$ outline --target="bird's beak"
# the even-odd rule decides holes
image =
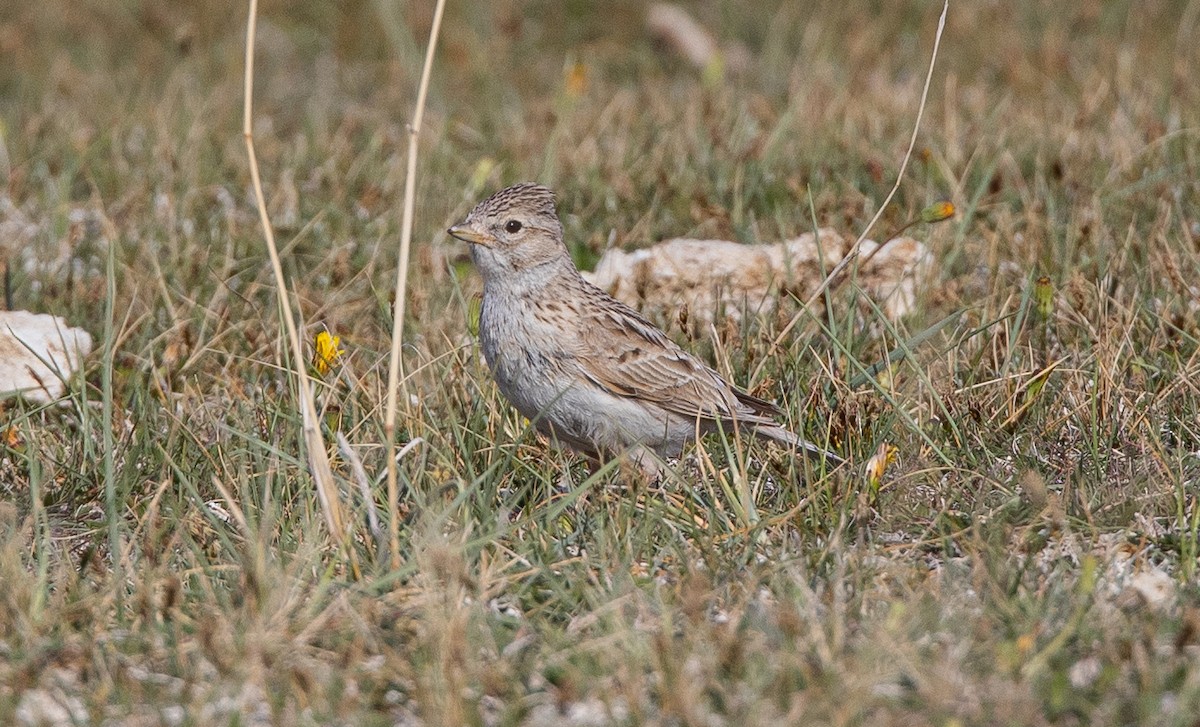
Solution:
[[[492,237],[486,233],[482,233],[464,224],[459,224],[451,227],[447,230],[448,234],[456,238],[469,243],[480,245],[486,247],[491,247],[493,242]]]

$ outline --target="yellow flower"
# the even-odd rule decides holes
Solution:
[[[20,432],[16,426],[10,426],[0,434],[0,445],[4,446],[14,451],[20,452],[24,450],[25,441]]]
[[[873,491],[878,491],[884,474],[887,467],[894,462],[899,451],[897,447],[887,442],[882,442],[866,465],[866,472],[869,483]]]
[[[928,223],[934,223],[943,221],[953,216],[956,212],[954,205],[948,201],[942,201],[924,208],[921,212],[920,217],[923,222]]]
[[[582,62],[576,61],[569,64],[566,70],[564,88],[566,95],[569,99],[577,99],[585,93],[587,86],[587,68]]]
[[[316,334],[314,345],[314,352],[312,364],[318,375],[325,376],[345,352],[340,346],[340,336],[332,336],[328,331],[321,331]]]

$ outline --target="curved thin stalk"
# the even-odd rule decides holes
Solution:
[[[252,107],[254,48],[256,30],[257,0],[249,0],[249,14],[245,56],[243,133],[246,145],[258,213],[267,246],[275,281],[280,312],[284,320],[291,351],[292,364],[295,368],[302,420],[303,437],[311,474],[314,480],[320,505],[329,531],[340,546],[346,541],[339,499],[315,407],[297,327],[292,312],[280,259],[264,198],[252,132]]]
[[[393,569],[400,567],[399,540],[399,499],[395,433],[399,390],[402,385],[402,342],[407,290],[407,277],[412,237],[418,140],[423,118],[432,65],[446,0],[438,0],[434,14],[415,106],[413,120],[408,129],[408,149],[401,236],[395,293],[392,344],[389,365],[388,387],[384,431],[387,442],[387,494],[388,498],[390,562]]]

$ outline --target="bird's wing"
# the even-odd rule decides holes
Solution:
[[[778,414],[777,408],[728,384],[713,370],[674,343],[661,331],[631,308],[602,293],[603,298],[592,298],[597,304],[582,312],[577,355],[584,375],[593,383],[616,395],[648,401],[669,412],[686,418],[708,420],[736,420],[749,424],[774,424],[773,416]]]

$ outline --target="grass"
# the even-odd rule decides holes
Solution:
[[[644,36],[641,3],[449,3],[422,138],[404,353],[410,399],[401,402],[399,463],[402,566],[393,570],[366,524],[367,509],[332,433],[343,433],[371,479],[376,509],[385,515],[383,412],[406,133],[433,5],[265,3],[261,16],[254,139],[286,274],[296,287],[308,342],[327,328],[348,353],[316,394],[353,531],[347,550],[332,546],[301,451],[301,423],[240,133],[243,5],[88,1],[0,9],[0,252],[12,270],[13,307],[61,314],[112,349],[111,379],[98,353],[63,406],[3,405],[0,430],[0,723],[156,724],[1192,724],[1200,708],[1197,478],[1200,474],[1200,182],[1200,22],[1193,3],[965,3],[952,6],[917,157],[879,228],[896,227],[942,197],[961,210],[953,221],[916,230],[937,261],[913,316],[887,322],[847,284],[773,349],[786,318],[715,327],[719,342],[669,333],[787,411],[790,423],[862,463],[885,441],[901,450],[877,491],[860,474],[805,472],[778,452],[715,439],[686,456],[678,477],[656,487],[624,485],[614,468],[596,473],[542,443],[496,394],[467,326],[477,279],[445,229],[489,191],[521,178],[554,185],[574,256],[589,265],[610,245],[638,247],[675,235],[769,242],[827,224],[854,234],[886,195],[909,137],[937,14],[927,2],[878,3],[868,17],[849,3],[694,3],[696,17],[754,58],[743,75],[710,82]],[[860,374],[957,311],[960,316],[881,375]],[[582,91],[568,83],[576,63],[586,71]]]

